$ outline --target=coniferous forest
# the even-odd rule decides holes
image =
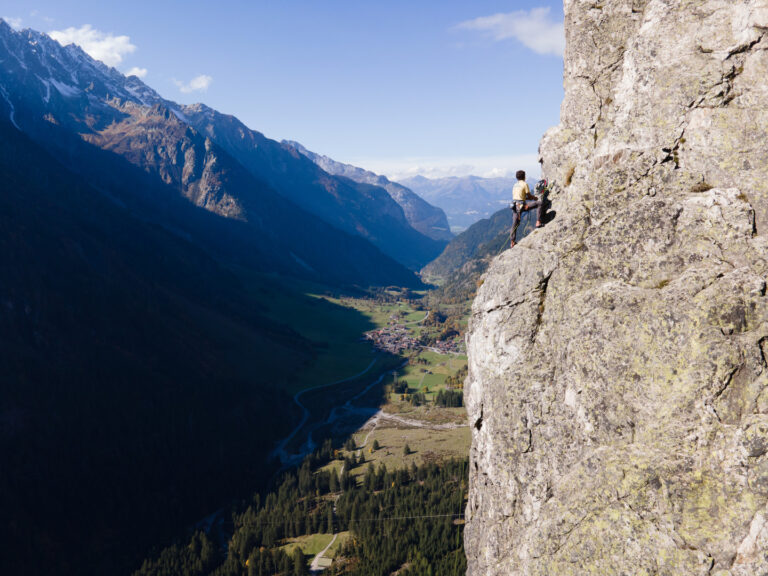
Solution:
[[[329,575],[383,576],[395,573],[416,576],[463,574],[467,568],[463,547],[463,513],[466,488],[467,462],[455,460],[438,464],[432,463],[391,471],[382,466],[352,463],[348,458],[341,474],[324,466],[335,456],[332,446],[328,440],[322,448],[307,458],[299,469],[285,473],[272,490],[254,495],[250,502],[243,502],[232,514],[232,521],[225,537],[198,531],[187,540],[165,549],[153,558],[146,560],[134,576],[208,575],[221,576],[303,575],[309,573],[308,559],[298,546],[290,552],[281,547],[286,540],[311,534],[349,532],[349,536],[337,554],[332,567],[325,572]],[[364,466],[364,473],[353,475],[354,466]]]

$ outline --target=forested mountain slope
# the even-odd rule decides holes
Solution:
[[[155,224],[141,220],[70,171],[6,122],[0,122],[0,172],[4,181],[0,198],[0,423],[0,530],[4,551],[0,558],[0,572],[9,573],[101,574],[107,571],[124,572],[131,558],[185,523],[195,520],[225,498],[264,479],[263,463],[271,442],[287,428],[293,416],[291,400],[272,386],[314,355],[311,343],[261,315],[261,306],[232,274],[197,246]]]

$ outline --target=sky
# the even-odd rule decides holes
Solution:
[[[502,176],[521,168],[538,175],[537,150],[542,133],[559,122],[559,109],[563,94],[563,0],[409,0],[306,0],[130,1],[2,0],[0,15],[16,28],[31,28],[48,33],[63,43],[78,42],[88,53],[125,73],[135,73],[167,99],[187,104],[199,101],[235,117],[271,138],[296,140],[316,152],[396,178],[419,174],[431,177],[474,175]]]

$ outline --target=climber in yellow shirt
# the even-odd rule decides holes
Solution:
[[[538,198],[532,194],[526,180],[526,173],[520,169],[516,173],[517,181],[513,188],[513,201],[510,207],[513,212],[513,223],[510,235],[510,247],[514,247],[516,242],[516,232],[521,219],[522,212],[532,209],[537,208],[537,215],[536,228],[542,227],[542,220],[545,208],[545,197]]]

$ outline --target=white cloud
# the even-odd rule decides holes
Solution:
[[[126,76],[136,76],[139,78],[143,78],[147,75],[148,71],[146,68],[133,67],[126,72],[125,73]]]
[[[22,28],[22,18],[17,18],[4,16],[2,19],[13,29],[18,30]]]
[[[564,23],[556,21],[551,17],[549,7],[534,8],[529,11],[524,10],[481,17],[463,22],[457,25],[456,29],[472,30],[481,32],[497,41],[514,38],[536,53],[562,56],[565,48],[565,42]]]
[[[182,82],[178,80],[173,81],[182,93],[189,93],[201,91],[206,91],[213,81],[213,77],[206,75],[199,75],[187,83]]]
[[[79,28],[70,27],[64,30],[49,31],[49,35],[63,45],[76,44],[92,57],[103,62],[109,66],[117,66],[122,62],[125,55],[135,52],[136,46],[131,43],[129,37],[124,35],[116,36],[110,33],[105,33],[95,29],[87,24]]]
[[[487,178],[513,176],[516,171],[522,169],[534,178],[541,172],[537,154],[476,157],[420,158],[367,159],[363,158],[344,160],[351,164],[365,168],[379,174],[383,174],[392,180],[399,180],[418,175],[430,178],[440,178],[454,176],[459,177],[473,175]]]

